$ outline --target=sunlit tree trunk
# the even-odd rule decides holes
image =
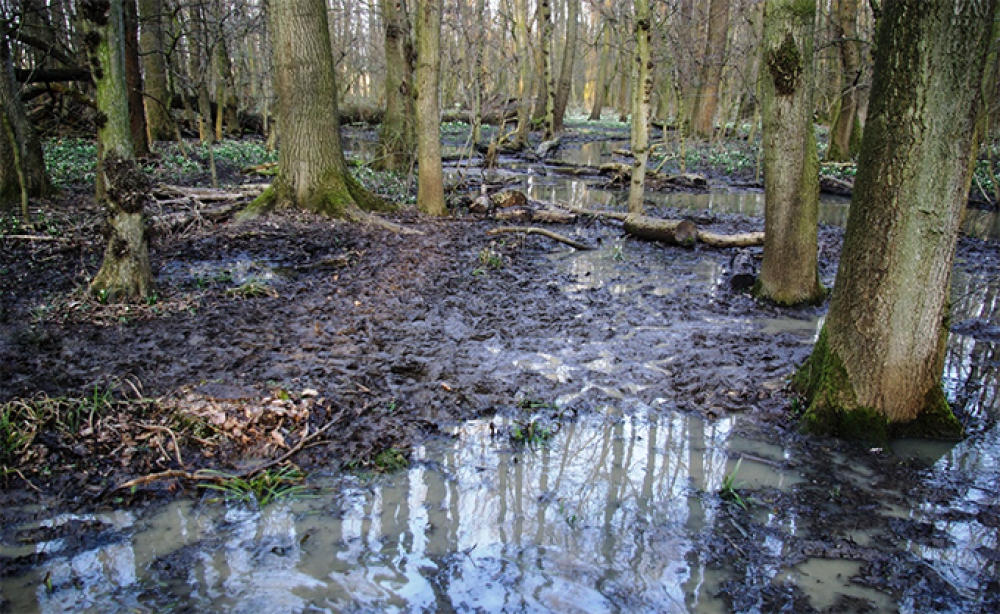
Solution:
[[[697,96],[694,105],[691,125],[692,133],[698,136],[710,137],[713,133],[718,103],[720,81],[726,54],[729,20],[729,10],[730,0],[711,0],[709,12],[708,41],[703,59],[704,64]]]
[[[415,67],[415,53],[412,40],[406,0],[380,0],[385,27],[386,81],[386,112],[381,126],[379,138],[380,155],[377,162],[378,167],[385,170],[408,171],[415,157],[416,142],[415,129],[415,113],[413,83],[413,74]]]
[[[418,207],[423,212],[432,215],[443,215],[447,214],[443,190],[443,175],[440,142],[440,109],[439,96],[441,13],[442,9],[441,0],[418,0],[417,17],[417,64],[416,71],[417,93],[416,107],[417,115],[418,171]]]
[[[551,12],[551,0],[539,0],[540,32],[541,37],[539,42],[541,53],[542,82],[544,86],[544,129],[543,140],[549,140],[555,136],[555,122],[554,118],[555,102],[555,94],[554,75],[552,63],[553,33],[553,26]]]
[[[765,198],[765,247],[760,277],[756,289],[758,296],[786,305],[821,301],[825,294],[818,277],[817,225],[818,221],[818,157],[812,120],[813,62],[813,43],[815,0],[769,0],[765,3],[762,76],[763,110],[763,142]]]
[[[649,121],[651,106],[652,83],[651,44],[651,20],[649,0],[635,0],[636,73],[637,77],[635,87],[634,106],[632,116],[633,165],[628,204],[629,215],[640,215],[644,213],[643,199],[645,178],[649,154]]]
[[[164,141],[173,139],[174,135],[169,112],[170,98],[167,82],[167,71],[164,53],[164,37],[162,24],[163,0],[139,0],[139,13],[142,26],[140,36],[141,59],[144,70],[144,80],[145,92],[144,101],[149,139],[153,141]]]
[[[950,278],[957,237],[970,186],[980,90],[997,0],[957,3],[952,0],[897,0],[883,3],[878,25],[873,87],[852,202],[829,315],[812,354],[794,380],[810,402],[802,425],[808,431],[884,443],[888,436],[959,437],[963,428],[950,411],[941,383],[947,330]]]
[[[580,0],[568,0],[567,9],[567,29],[566,42],[560,70],[559,81],[555,93],[553,113],[553,130],[556,134],[563,130],[564,118],[570,95],[574,68],[579,26],[579,18]]]
[[[857,114],[857,83],[860,73],[859,45],[857,39],[858,0],[839,0],[837,15],[837,23],[842,71],[842,87],[839,106],[839,112],[830,133],[830,141],[826,156],[828,161],[846,161],[851,159],[854,152],[851,151],[852,134]]]
[[[531,57],[528,36],[528,12],[526,6],[526,0],[514,0],[515,10],[515,36],[517,48],[518,64],[518,114],[515,146],[520,149],[527,146],[531,119],[531,102],[530,98],[531,82]]]
[[[274,54],[273,60],[275,89],[278,96],[276,117],[281,138],[278,175],[272,185],[251,205],[249,213],[276,207],[296,207],[336,217],[359,218],[362,210],[385,209],[388,205],[367,191],[349,173],[341,145],[337,87],[325,4],[324,0],[283,0],[270,4],[270,20]]]
[[[108,301],[148,296],[153,290],[144,207],[148,197],[148,182],[134,158],[125,70],[124,14],[122,0],[112,0],[108,3],[92,2],[84,12],[89,32],[87,39],[96,89],[96,101],[100,114],[98,136],[102,158],[98,166],[106,187],[107,222],[110,231],[102,265],[90,285],[92,292]]]

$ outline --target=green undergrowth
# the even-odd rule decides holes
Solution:
[[[236,500],[264,507],[273,502],[283,499],[305,497],[308,487],[303,483],[306,476],[297,466],[291,464],[284,466],[265,470],[246,477],[238,476],[221,472],[204,472],[208,474],[215,474],[219,481],[199,484],[202,489],[214,490],[224,495],[227,500]]]

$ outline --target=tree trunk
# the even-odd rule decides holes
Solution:
[[[950,280],[957,237],[970,186],[980,88],[998,1],[956,3],[950,0],[901,0],[883,3],[878,25],[874,79],[855,186],[830,313],[812,354],[794,380],[810,402],[802,424],[807,431],[884,443],[889,436],[959,437],[963,428],[950,411],[941,384],[947,328]]]
[[[348,172],[340,138],[337,90],[325,2],[321,0],[285,0],[270,4],[270,21],[273,38],[275,91],[279,94],[276,116],[280,135],[279,172],[274,182],[250,207],[248,214],[274,207],[297,207],[336,217],[363,218],[359,210],[386,209],[388,205],[367,191]]]
[[[380,155],[376,165],[379,169],[403,172],[409,171],[415,158],[414,152],[416,148],[413,78],[415,58],[406,0],[381,0],[381,8],[386,31],[385,35],[386,73],[386,112],[381,125],[379,139]]]
[[[528,16],[526,5],[526,0],[514,0],[515,8],[515,36],[517,47],[519,77],[518,84],[518,116],[515,145],[519,150],[528,146],[528,138],[531,120],[531,103],[530,96],[531,78],[530,49],[527,24]]]
[[[140,45],[145,78],[145,92],[144,100],[149,141],[166,141],[175,138],[169,111],[170,99],[167,83],[167,71],[164,53],[164,37],[162,24],[163,0],[139,0],[139,10],[141,25]]]
[[[651,18],[648,0],[635,0],[636,76],[634,103],[631,128],[632,138],[633,169],[631,174],[628,209],[630,215],[642,215],[645,210],[643,201],[645,181],[649,154],[649,121],[651,105],[652,82],[651,43]]]
[[[429,215],[443,215],[447,214],[443,190],[443,173],[441,159],[439,85],[440,66],[441,0],[418,0],[417,33],[417,66],[416,71],[417,95],[418,193],[418,208]]]
[[[84,12],[89,31],[87,38],[92,72],[95,76],[97,106],[101,114],[98,136],[101,159],[98,166],[106,187],[107,222],[110,231],[102,265],[90,285],[91,291],[103,300],[110,301],[148,296],[153,290],[144,207],[148,194],[148,182],[134,158],[126,77],[125,42],[123,0],[112,0],[107,3],[89,3]]]
[[[783,305],[820,302],[825,294],[818,277],[817,225],[818,221],[818,160],[812,119],[813,65],[813,43],[815,0],[769,0],[765,5],[762,89],[764,114],[763,125],[763,142],[765,197],[765,248],[757,295]]]
[[[591,113],[589,117],[589,121],[600,121],[606,101],[608,86],[607,80],[608,64],[610,60],[611,50],[611,36],[610,25],[605,21],[602,27],[602,32],[601,36],[602,40],[597,75],[595,85],[594,101]]]
[[[553,26],[551,12],[551,0],[539,0],[540,20],[540,42],[542,71],[542,81],[544,85],[544,126],[543,141],[551,140],[555,135],[555,122],[554,118],[555,96],[554,73],[552,63],[553,33]]]
[[[855,152],[851,149],[852,133],[857,115],[857,88],[860,75],[860,63],[857,27],[858,9],[858,0],[840,0],[837,15],[837,29],[840,40],[840,54],[842,69],[842,88],[838,113],[834,124],[830,132],[830,141],[826,156],[827,161],[841,162],[850,160]]]
[[[139,61],[138,18],[136,0],[124,0],[123,6],[124,14],[125,65],[129,107],[129,114],[134,154],[139,157],[147,157],[150,153],[143,98],[143,84]]]
[[[553,132],[558,134],[563,131],[564,118],[570,95],[574,68],[579,26],[579,18],[580,0],[568,0],[566,43],[562,60],[559,79],[554,101],[553,122]]]
[[[22,103],[17,93],[17,83],[14,78],[13,63],[8,41],[5,37],[0,40],[0,114],[6,116],[14,137],[12,142],[6,135],[6,130],[0,134],[0,140],[6,144],[0,146],[0,200],[20,199],[21,195],[21,183],[15,162],[15,153],[12,148],[18,147],[21,166],[27,185],[28,196],[39,197],[50,195],[53,191],[46,169],[41,142],[34,128],[27,117]]]
[[[726,55],[729,19],[729,0],[711,0],[709,14],[708,38],[704,55],[699,88],[693,111],[691,129],[694,136],[711,137],[714,130],[716,112],[718,106],[719,86]]]

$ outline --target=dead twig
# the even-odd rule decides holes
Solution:
[[[148,424],[142,424],[141,427],[145,429],[150,430],[165,432],[169,435],[172,441],[178,465],[183,468],[187,465],[183,462],[180,449],[176,435],[173,430],[165,426]]]

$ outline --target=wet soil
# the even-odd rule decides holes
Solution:
[[[757,543],[770,524],[729,505],[732,520],[700,538],[708,560],[758,573],[770,559],[847,559],[864,562],[856,583],[896,594],[918,582],[947,602],[956,591],[913,557],[879,543],[859,545],[851,540],[851,528],[870,519],[869,508],[945,499],[962,485],[924,484],[923,465],[839,442],[798,436],[786,379],[808,354],[820,309],[777,310],[729,287],[732,251],[664,246],[631,240],[613,223],[584,220],[557,230],[600,248],[587,258],[541,236],[496,238],[485,233],[498,222],[466,216],[433,221],[406,211],[392,219],[424,233],[406,236],[296,212],[284,212],[241,223],[206,224],[155,238],[152,255],[159,285],[155,302],[104,306],[83,291],[101,256],[99,213],[82,195],[69,195],[47,204],[66,230],[57,241],[0,240],[0,402],[59,399],[61,416],[100,391],[112,396],[73,430],[49,422],[5,477],[0,499],[5,527],[63,510],[115,507],[173,495],[192,486],[190,480],[162,479],[121,491],[121,483],[158,472],[210,469],[234,472],[296,449],[293,461],[305,471],[328,472],[341,465],[373,469],[382,450],[408,451],[428,437],[440,437],[460,421],[533,407],[553,421],[594,414],[624,402],[661,414],[691,412],[712,420],[740,412],[758,434],[798,450],[816,480],[793,490],[755,493],[760,507],[819,519],[775,554]],[[795,587],[758,579],[760,591],[728,587],[731,609],[813,611]],[[983,279],[997,276],[996,245],[964,238],[959,247],[963,266]],[[871,478],[865,489],[823,480],[825,459],[832,451],[854,460]],[[717,232],[762,230],[763,220],[716,214],[659,210],[653,214],[689,217]],[[883,527],[885,535],[931,546],[943,538],[930,523],[903,519]],[[832,285],[842,232],[835,228],[821,228],[821,278]],[[83,539],[104,539],[111,529],[75,522],[54,530]],[[962,333],[993,339],[997,329],[987,321],[961,321]],[[826,611],[874,611],[872,603],[844,596]],[[0,574],[16,574],[46,555],[0,561]],[[898,483],[911,485],[906,501],[869,500],[882,483],[888,498],[901,496]],[[990,427],[988,415],[962,416],[977,433]],[[997,508],[984,506],[962,512],[989,519]],[[774,319],[785,323],[775,331],[761,324]],[[20,535],[25,544],[41,537]]]

